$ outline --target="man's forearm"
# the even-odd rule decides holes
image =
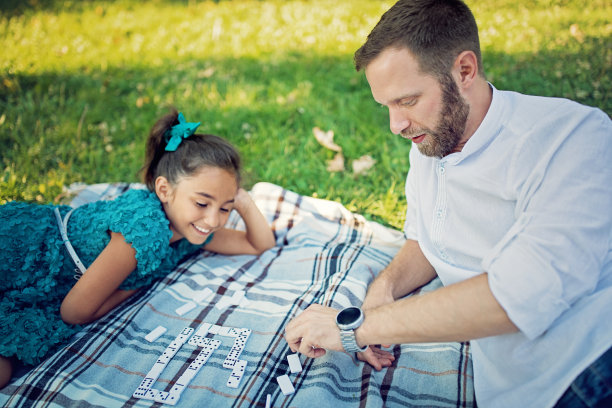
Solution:
[[[436,275],[435,271],[423,254],[417,242],[413,240],[407,240],[391,262],[378,276],[371,285],[363,305],[364,308],[375,307],[379,305],[399,298],[409,293],[432,280]],[[387,298],[387,302],[382,301],[383,298]]]
[[[463,341],[518,331],[516,327],[509,319],[506,313],[494,297],[488,286],[488,274],[483,274],[468,280],[421,295],[407,298],[366,311],[364,324],[356,331],[358,345],[375,344],[391,344],[425,342]]]

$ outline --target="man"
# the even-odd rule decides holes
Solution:
[[[355,56],[357,70],[364,68],[374,99],[389,109],[391,131],[413,142],[406,191],[408,205],[405,232],[407,240],[392,262],[371,284],[362,307],[339,311],[313,304],[287,325],[285,336],[292,350],[317,358],[329,350],[361,351],[358,356],[378,369],[392,365],[393,356],[375,345],[382,344],[471,340],[477,404],[484,407],[594,406],[611,403],[612,285],[612,122],[602,111],[562,99],[528,96],[496,89],[484,79],[477,28],[472,12],[459,0],[401,0],[385,13]],[[438,275],[445,287],[420,296],[403,297]],[[572,405],[577,397],[584,405]]]

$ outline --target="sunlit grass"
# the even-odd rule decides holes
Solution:
[[[400,229],[405,209],[403,189],[410,145],[389,133],[386,112],[374,103],[362,73],[355,72],[351,57],[392,1],[360,0],[341,2],[321,0],[301,1],[148,1],[30,1],[31,7],[0,5],[0,146],[0,202],[12,199],[42,202],[57,201],[63,186],[75,182],[136,181],[143,154],[143,144],[152,122],[170,106],[177,106],[189,120],[203,121],[201,130],[218,134],[232,141],[243,153],[248,183],[271,181],[303,194],[339,201],[354,211]],[[612,56],[612,5],[602,0],[591,1],[586,7],[578,0],[517,2],[513,0],[470,1],[479,22],[487,77],[499,88],[537,94],[568,97],[612,113],[610,97]],[[316,142],[311,132],[314,126],[335,131],[335,141],[343,147],[347,171],[329,174],[325,165],[334,155]],[[366,175],[354,175],[349,164],[366,153],[376,159],[376,164]]]

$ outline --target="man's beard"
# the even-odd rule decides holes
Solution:
[[[440,80],[442,92],[442,107],[437,125],[435,130],[422,129],[417,132],[406,132],[411,134],[420,133],[427,133],[429,138],[426,137],[424,141],[417,145],[420,152],[426,156],[442,158],[453,152],[459,144],[464,133],[467,119],[469,112],[469,107],[467,103],[460,94],[457,86],[449,74]]]

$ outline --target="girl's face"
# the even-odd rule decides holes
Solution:
[[[203,167],[193,175],[181,178],[178,183],[171,185],[165,177],[158,177],[155,184],[157,195],[161,202],[170,224],[173,234],[170,243],[185,237],[192,244],[203,244],[211,233],[223,227],[227,221],[233,206],[238,187],[234,173],[215,167]]]

